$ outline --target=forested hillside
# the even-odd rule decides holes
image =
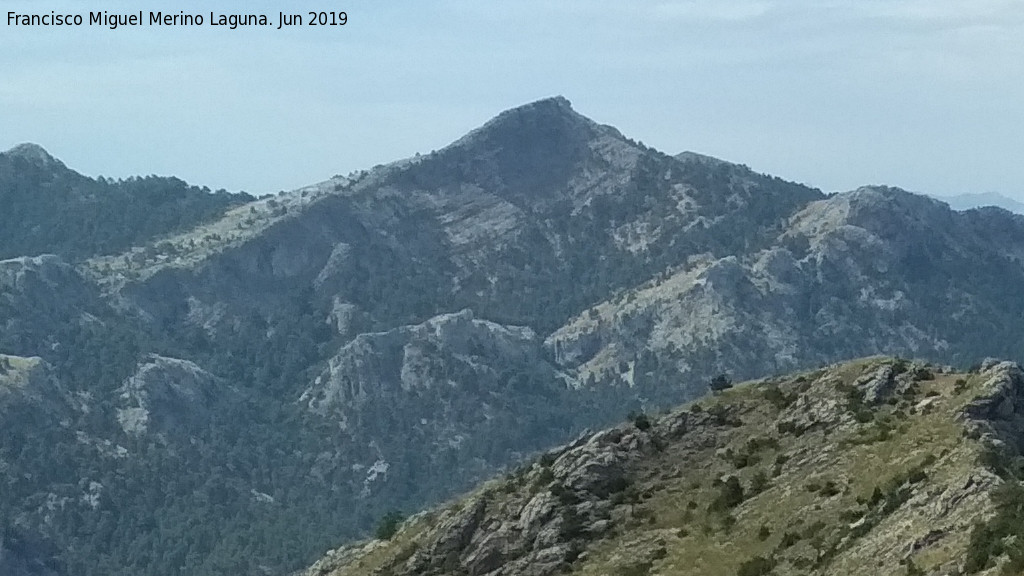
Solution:
[[[24,144],[0,154],[0,258],[51,253],[75,260],[95,255],[118,252],[168,233],[192,227],[201,222],[218,217],[231,207],[253,199],[249,196],[195,187],[173,177],[132,177],[125,180],[93,179],[74,172],[36,145]]]

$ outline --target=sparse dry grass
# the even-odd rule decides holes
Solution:
[[[967,376],[966,386],[955,383],[966,375],[946,374],[916,383],[917,392],[871,408],[872,420],[859,423],[847,405],[849,385],[892,359],[870,358],[768,382],[782,392],[769,402],[764,381],[741,384],[719,394],[699,399],[700,411],[713,412],[727,408],[740,425],[725,425],[667,440],[663,448],[634,463],[632,486],[612,511],[613,531],[605,538],[592,541],[573,566],[573,573],[583,576],[625,575],[630,576],[734,576],[745,562],[759,557],[772,560],[774,575],[871,573],[903,576],[908,568],[900,562],[909,556],[924,573],[962,558],[971,524],[989,513],[987,492],[974,495],[960,506],[951,498],[978,469],[979,444],[966,438],[958,415],[978,391],[980,378]],[[359,560],[331,576],[366,574],[409,555],[430,538],[430,522],[421,519],[403,529],[392,543],[369,548]],[[535,487],[512,476],[483,485],[472,496],[486,495],[491,510],[520,506]],[[799,433],[779,433],[776,422],[794,418],[809,405],[825,404],[841,417],[835,422]],[[723,480],[734,475],[746,493],[739,505],[722,507]],[[911,553],[907,547],[933,529],[949,528],[949,534]],[[668,414],[663,423],[692,408],[692,404]],[[760,481],[761,491],[751,491]],[[447,511],[455,512],[458,500]]]

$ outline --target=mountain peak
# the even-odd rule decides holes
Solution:
[[[532,102],[503,112],[435,154],[415,168],[416,185],[439,189],[451,181],[450,175],[456,175],[461,182],[472,182],[488,190],[499,191],[507,198],[542,198],[563,190],[581,163],[594,154],[594,143],[601,138],[611,137],[629,145],[615,129],[600,125],[575,111],[567,98],[557,96]]]
[[[569,100],[561,96],[554,96],[529,103],[502,112],[479,128],[474,130],[458,141],[455,145],[485,141],[504,140],[511,136],[516,136],[520,139],[532,136],[549,138],[560,133],[564,136],[566,132],[585,134],[597,128],[597,124],[574,110]]]
[[[15,146],[3,153],[5,156],[19,158],[29,161],[42,166],[61,165],[61,162],[48,153],[42,146],[34,143],[23,143]]]
[[[566,98],[560,95],[545,98],[516,107],[505,112],[506,113],[513,112],[558,113],[566,113],[579,116],[574,110],[570,101]]]

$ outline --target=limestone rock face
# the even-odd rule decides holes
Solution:
[[[1020,256],[977,239],[987,215],[972,213],[956,214],[939,202],[891,188],[865,188],[810,203],[791,217],[774,247],[737,256],[695,258],[668,276],[664,274],[580,313],[545,339],[559,366],[585,381],[636,384],[669,376],[708,378],[724,371],[743,378],[757,375],[767,366],[780,371],[888,350],[911,356],[954,357],[968,364],[986,352],[977,342],[996,325],[998,330],[1011,330],[1007,317],[984,304],[991,286],[1004,282],[995,278],[1002,273],[1024,280]],[[1022,219],[998,216],[999,223],[1024,231]],[[977,267],[978,262],[1006,259],[995,268]],[[624,363],[632,366],[626,373],[616,368]],[[1003,353],[1015,354],[1008,342]]]
[[[118,390],[120,405],[117,410],[117,418],[125,433],[136,436],[151,432],[188,435],[191,427],[200,426],[208,422],[213,405],[226,392],[222,381],[190,361],[151,355],[138,365],[136,372]]]
[[[76,406],[74,399],[54,374],[54,369],[39,357],[22,357],[0,354],[0,416],[10,427],[10,420],[19,419],[26,411],[44,414],[50,422],[55,423],[72,415]]]
[[[612,507],[608,501],[609,496],[622,490],[630,462],[650,451],[649,435],[635,429],[617,428],[596,434],[586,433],[573,443],[545,454],[541,463],[520,471],[506,481],[508,486],[536,487],[525,493],[518,492],[500,502],[487,493],[471,497],[459,505],[425,519],[431,526],[428,545],[420,548],[394,569],[396,575],[438,575],[454,573],[461,568],[473,576],[549,576],[564,572],[579,553],[585,540],[602,537],[609,529]],[[310,569],[310,574],[336,574],[345,559],[363,555],[341,550]]]
[[[1000,361],[987,362],[982,365],[981,374],[985,379],[982,385],[982,393],[964,408],[964,416],[969,428],[978,433],[987,441],[1013,453],[1019,453],[1024,451],[1019,432],[1024,426],[1024,372],[1017,363]]]
[[[513,455],[562,441],[578,429],[587,415],[565,415],[556,408],[575,394],[547,360],[540,340],[531,328],[505,325],[477,318],[469,309],[383,332],[359,334],[338,350],[298,400],[312,418],[335,428],[348,441],[338,446],[324,464],[323,473],[335,475],[335,482],[360,482],[361,497],[386,501],[394,490],[402,489],[400,479],[413,472],[412,466],[440,471],[458,461],[461,475],[447,479],[446,485],[467,487],[471,479],[480,480]],[[364,463],[354,475],[343,473],[343,461]]]
[[[386,332],[361,334],[340,349],[311,387],[304,392],[301,399],[316,413],[326,414],[334,410],[342,411],[382,397],[456,387],[468,388],[468,394],[492,386],[500,387],[507,383],[498,381],[499,361],[521,366],[533,362],[543,367],[540,343],[534,332],[527,327],[508,327],[475,318],[471,309],[456,313],[441,315],[419,325],[402,327]]]
[[[0,321],[15,322],[21,314],[28,316],[28,312],[34,312],[33,321],[51,325],[80,317],[98,305],[98,291],[69,264],[54,254],[30,257],[22,257],[0,261],[0,293],[7,308],[7,313],[0,317]]]
[[[876,404],[885,400],[895,389],[896,384],[892,367],[887,365],[879,368],[877,372],[871,375],[862,381],[858,381],[858,385],[864,389],[865,399],[868,403]]]
[[[24,143],[17,145],[2,154],[10,158],[15,158],[31,162],[39,166],[48,168],[59,167],[63,167],[63,163],[53,157],[43,148],[37,144],[31,143]]]

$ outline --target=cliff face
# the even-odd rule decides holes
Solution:
[[[557,442],[580,428],[587,416],[570,414],[561,409],[577,398],[565,381],[545,359],[539,338],[530,328],[505,326],[475,318],[471,310],[435,317],[422,324],[403,326],[384,332],[360,334],[339,349],[300,397],[298,402],[320,422],[333,428],[337,443],[318,460],[316,472],[335,483],[347,482],[360,497],[382,502],[400,502],[411,490],[425,500],[437,499],[485,479],[497,467]],[[403,479],[423,475],[437,480],[410,487]],[[457,465],[459,475],[445,474]]]
[[[340,576],[352,574],[439,575],[668,574],[905,574],[909,566],[931,575],[985,570],[967,561],[976,551],[971,531],[998,512],[994,495],[1005,480],[981,463],[984,452],[1020,438],[1022,374],[1017,364],[991,362],[974,374],[959,374],[899,360],[872,358],[804,373],[749,383],[658,416],[638,416],[631,422],[584,436],[440,508],[410,517],[389,538],[335,549],[305,573],[309,576]]]

